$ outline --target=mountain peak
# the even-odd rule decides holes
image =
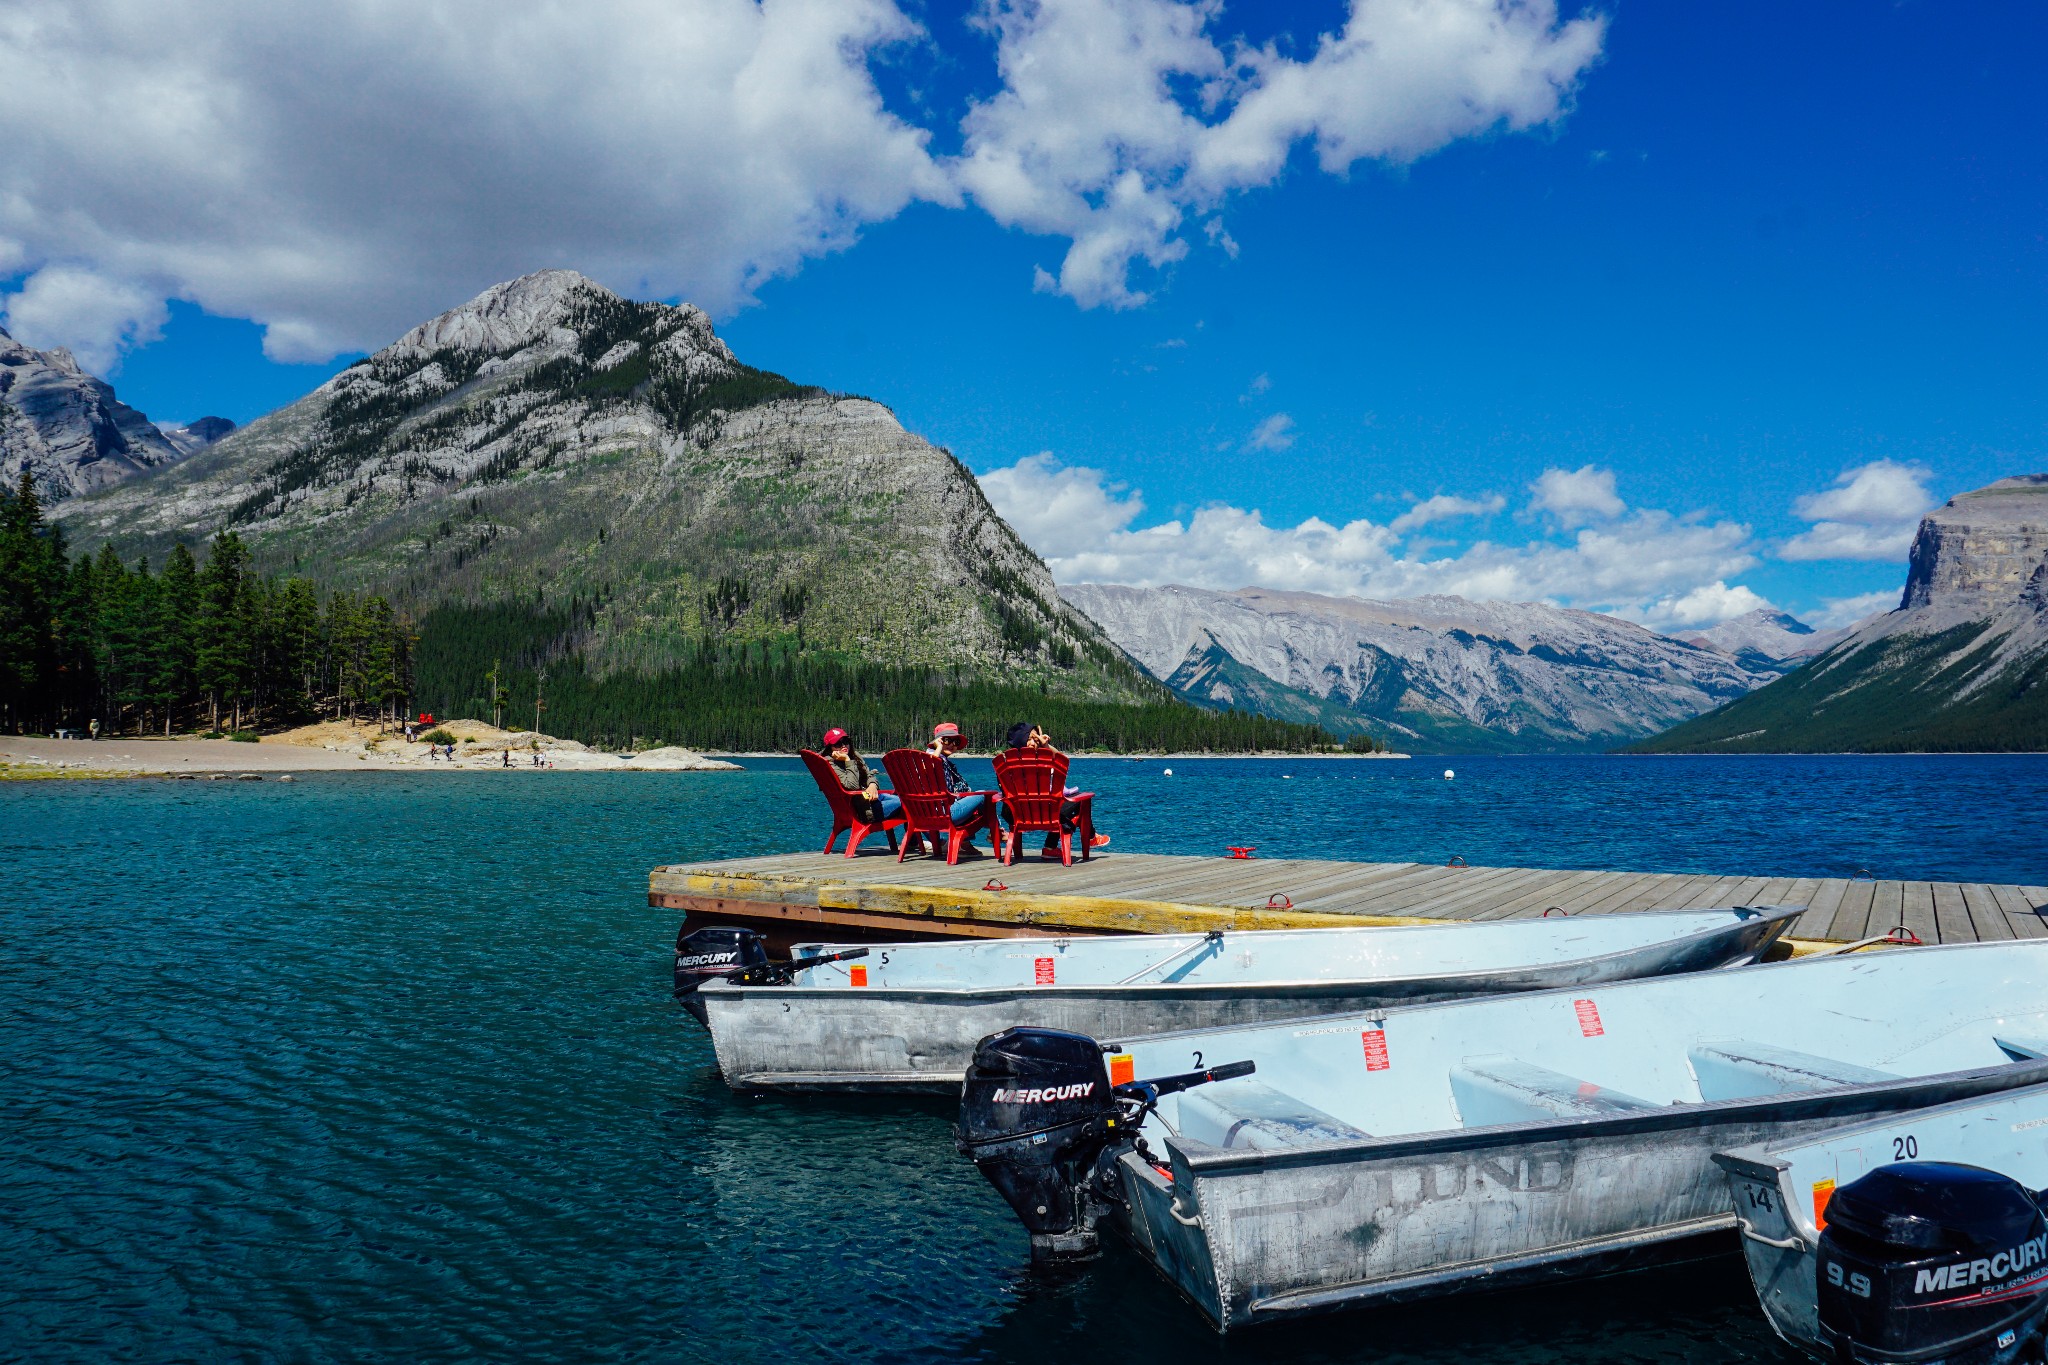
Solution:
[[[492,286],[469,301],[413,328],[380,354],[429,354],[446,348],[500,354],[547,339],[555,329],[568,325],[581,302],[618,303],[620,297],[575,270],[550,268]]]
[[[67,348],[37,351],[0,330],[0,478],[10,483],[24,471],[33,477],[42,495],[53,500],[112,486],[141,471],[176,462],[184,455],[140,412],[119,401],[112,386],[83,370]]]

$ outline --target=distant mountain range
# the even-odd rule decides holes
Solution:
[[[1644,752],[1926,751],[2048,749],[2048,474],[2009,478],[1955,498],[1923,519],[1913,546],[1900,607],[1853,630],[1798,670],[1750,695],[1636,747]]]
[[[1746,667],[1765,672],[1787,672],[1848,635],[1851,627],[1819,632],[1790,614],[1771,608],[1760,608],[1707,629],[1680,636],[1687,642],[1719,651],[1742,662]]]
[[[38,475],[77,493],[54,510],[82,549],[104,542],[157,561],[172,546],[232,529],[249,543],[259,569],[307,573],[332,586],[377,590],[419,611],[452,602],[524,614],[600,676],[618,670],[655,673],[711,639],[894,665],[992,669],[1072,695],[1111,700],[1159,699],[1163,693],[1057,594],[1045,566],[992,511],[971,474],[948,452],[906,431],[883,404],[795,383],[738,361],[699,308],[629,301],[574,272],[555,269],[501,284],[420,326],[297,401],[236,431],[203,422],[164,434],[71,365],[63,392],[97,403],[123,438],[97,457],[36,454]],[[60,389],[42,356],[31,392]]]
[[[1202,705],[1248,709],[1344,731],[1366,730],[1396,746],[1419,750],[1495,751],[1602,750],[1654,734],[1760,687],[1796,664],[1797,653],[1816,634],[1794,618],[1759,612],[1730,623],[1698,643],[1675,639],[1609,616],[1533,603],[1477,603],[1449,595],[1384,602],[1251,588],[1229,593],[1174,586],[1147,589],[1086,583],[1062,587],[1064,597],[1103,625],[1110,638],[1181,695]]]
[[[192,449],[162,431],[142,413],[119,400],[110,384],[84,371],[67,349],[40,351],[21,344],[0,329],[0,476],[10,487],[24,471],[33,477],[43,498],[54,500],[113,486],[141,473],[177,463]]]

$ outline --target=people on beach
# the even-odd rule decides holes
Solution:
[[[1080,788],[1070,783],[1063,788],[1064,801],[1059,816],[1062,830],[1070,835],[1080,831],[1088,848],[1099,848],[1110,843],[1110,837],[1095,830],[1093,821],[1092,798],[1081,800]],[[1011,727],[1007,734],[1008,747],[1013,750],[1045,750],[1055,753],[1059,752],[1046,731],[1034,722],[1018,722]],[[1049,831],[1042,849],[1042,856],[1057,856],[1059,840]],[[1006,823],[1010,823],[1008,812],[1003,811]]]
[[[820,750],[843,788],[848,794],[855,813],[864,824],[878,825],[897,816],[901,810],[901,800],[892,793],[882,792],[863,759],[854,749],[848,731],[835,727],[826,731],[820,741]]]

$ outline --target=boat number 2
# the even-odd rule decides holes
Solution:
[[[1850,1273],[1845,1276],[1842,1266],[1835,1262],[1828,1262],[1827,1267],[1827,1275],[1829,1283],[1836,1287],[1846,1288],[1853,1295],[1867,1298],[1871,1296],[1872,1282],[1867,1275],[1860,1273]]]
[[[1914,1159],[1918,1157],[1918,1146],[1916,1137],[1911,1134],[1893,1138],[1894,1154],[1894,1160]]]
[[[1193,1052],[1193,1058],[1195,1069],[1199,1070],[1203,1068],[1203,1052],[1198,1050]]]

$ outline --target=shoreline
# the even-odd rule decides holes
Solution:
[[[236,777],[325,772],[425,773],[430,772],[621,772],[741,771],[735,764],[695,755],[688,760],[663,758],[641,765],[630,758],[578,749],[552,751],[553,766],[537,767],[521,758],[528,750],[515,748],[509,768],[501,758],[506,749],[477,743],[453,760],[427,760],[425,743],[408,745],[394,735],[366,735],[373,743],[348,749],[266,740],[255,742],[174,737],[133,737],[61,740],[20,736],[0,736],[0,780]]]

